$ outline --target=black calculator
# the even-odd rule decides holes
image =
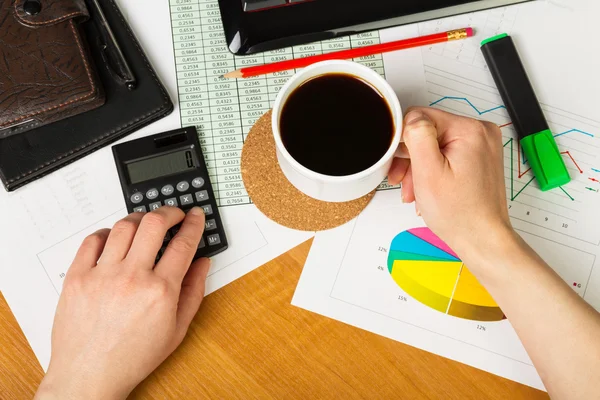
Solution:
[[[195,206],[201,207],[206,215],[205,230],[194,259],[213,256],[227,249],[228,245],[223,225],[195,127],[187,127],[142,138],[113,146],[113,153],[128,212],[147,212],[155,210],[162,206],[176,206],[186,212]],[[157,260],[161,257],[169,242],[179,230],[180,225],[172,228],[165,237],[163,245],[157,256]]]

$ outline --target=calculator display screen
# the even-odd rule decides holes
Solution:
[[[197,167],[194,155],[192,149],[187,149],[160,155],[150,158],[146,158],[142,160],[134,161],[127,164],[127,169],[131,185],[156,178],[184,172]]]

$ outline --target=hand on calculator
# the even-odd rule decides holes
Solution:
[[[210,265],[209,259],[201,258],[192,263],[204,231],[205,217],[201,207],[194,207],[186,214],[179,208],[165,206],[146,214],[132,213],[117,223],[112,230],[101,230],[86,238],[67,274],[57,309],[52,336],[52,356],[48,372],[41,385],[37,398],[68,398],[103,399],[124,398],[180,345],[204,297],[206,279]],[[161,249],[166,232],[183,221],[180,229],[169,243],[160,261],[155,265],[156,254]]]

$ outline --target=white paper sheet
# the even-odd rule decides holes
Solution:
[[[50,354],[50,335],[54,313],[65,273],[79,245],[85,236],[101,228],[111,227],[113,223],[127,214],[110,148],[106,148],[11,194],[0,191],[0,219],[3,228],[0,233],[0,288],[44,369],[48,366]],[[178,11],[165,2],[150,5],[144,0],[128,0],[119,2],[123,11],[172,98],[186,104],[182,112],[177,101],[175,112],[168,117],[130,136],[126,140],[190,124],[199,125],[209,168],[220,192],[221,214],[225,224],[230,246],[228,250],[214,258],[207,284],[209,294],[311,237],[312,233],[294,231],[277,225],[262,215],[248,200],[243,188],[222,185],[221,177],[236,184],[235,171],[219,171],[216,162],[222,155],[212,139],[225,137],[216,127],[203,126],[203,121],[186,119],[191,115],[201,115],[206,111],[220,119],[219,109],[205,109],[185,98],[186,87],[196,94],[210,93],[220,95],[224,92],[202,87],[204,83],[189,84],[182,75],[183,64],[177,62],[180,74],[176,74],[176,47],[173,42],[182,39],[176,34],[177,22],[185,18],[174,18],[172,27],[171,14],[176,15]],[[398,93],[403,104],[425,103],[424,78],[422,59],[419,49],[376,58],[375,69],[391,75],[390,81]],[[387,41],[417,35],[417,28],[413,26],[388,30],[360,37]],[[268,92],[264,106],[258,114],[246,115],[241,131],[235,130],[229,143],[241,143],[253,121],[268,108],[276,92]],[[192,40],[202,42],[208,53],[219,53],[221,42],[217,41],[207,46],[200,35]],[[213,6],[212,31],[219,32],[218,19]],[[239,161],[239,148],[227,148],[228,155]],[[236,81],[231,81],[237,86],[233,103],[241,104]],[[192,71],[206,75],[207,66]],[[281,80],[267,87],[274,89],[283,84]],[[201,1],[202,5],[213,4],[217,1]],[[236,119],[240,120],[242,111],[238,109]],[[226,59],[233,58],[229,53],[222,53]],[[366,44],[355,38],[356,45]],[[361,60],[368,64],[374,60]]]
[[[598,2],[580,0],[536,2],[419,24],[420,34],[472,25],[478,33],[476,40],[449,43],[423,49],[428,104],[452,112],[492,121],[501,126],[505,137],[505,167],[507,199],[513,225],[520,234],[580,296],[600,311],[600,212],[598,208],[600,183],[600,100],[597,96],[600,80],[597,73],[600,57],[583,38],[589,37],[600,8]],[[420,348],[540,389],[545,388],[508,320],[485,322],[451,316],[450,302],[445,312],[437,311],[412,297],[395,282],[388,270],[388,253],[392,240],[405,230],[424,226],[424,222],[414,214],[414,205],[402,205],[396,193],[378,193],[365,212],[355,220],[337,229],[317,234],[293,300],[295,305]],[[507,114],[479,51],[480,40],[505,31],[511,33],[518,46],[574,181],[562,188],[543,193],[538,188],[521,153]]]

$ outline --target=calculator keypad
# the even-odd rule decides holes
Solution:
[[[177,190],[180,192],[184,192],[188,190],[190,186],[188,182],[184,181],[177,183]]]
[[[137,204],[141,203],[144,199],[144,198],[143,194],[139,193],[134,193],[131,197],[130,199],[133,204]]]
[[[213,249],[219,251],[218,247],[222,243],[221,234],[222,230],[219,226],[220,217],[215,212],[216,204],[205,187],[206,183],[205,178],[197,177],[190,181],[180,181],[174,184],[169,184],[163,185],[160,189],[154,188],[148,189],[145,193],[137,192],[132,195],[130,199],[134,206],[132,212],[144,212],[153,211],[163,206],[168,206],[179,207],[187,212],[190,209],[195,206],[201,207],[206,217],[205,224],[205,232],[198,246],[198,254],[213,254]],[[164,239],[163,245],[156,260],[158,261],[163,254],[171,239],[176,235],[180,228],[180,224],[169,230]]]
[[[161,192],[163,195],[168,196],[174,193],[174,187],[171,185],[166,185],[162,187]]]
[[[159,194],[158,190],[155,188],[148,190],[146,194],[146,198],[150,200],[154,200],[154,199],[158,198]]]
[[[180,196],[180,204],[183,206],[185,206],[193,204],[193,199],[192,194],[187,194]]]
[[[201,177],[197,177],[192,180],[192,186],[197,189],[201,188],[204,186],[205,182],[205,180]]]

